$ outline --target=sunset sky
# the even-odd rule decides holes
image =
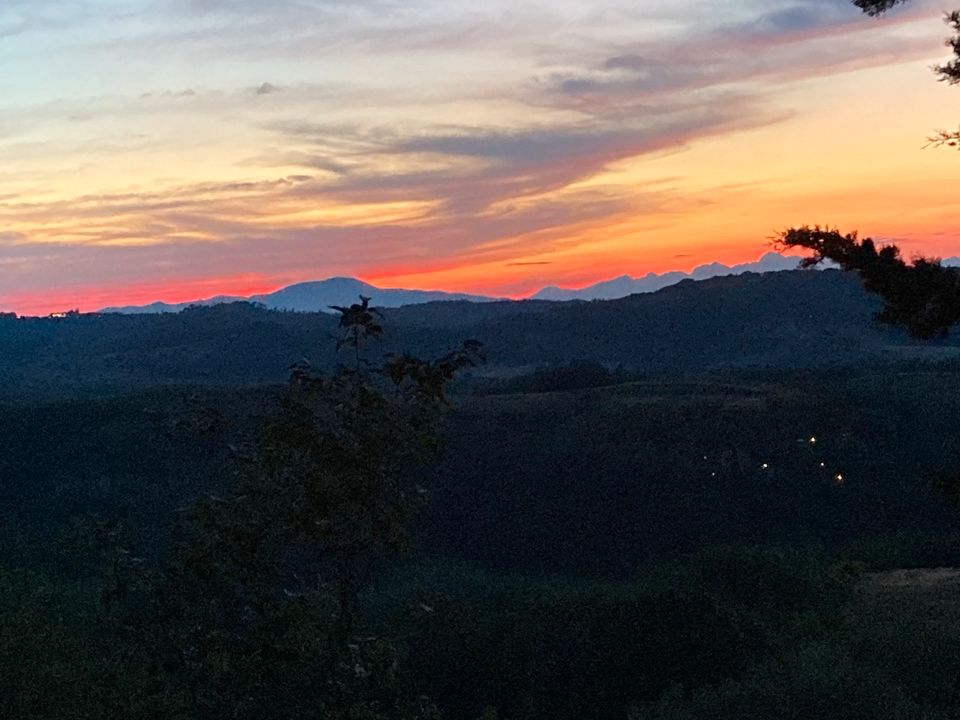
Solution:
[[[880,20],[866,18],[845,0],[338,0],[4,0],[0,8],[0,153],[0,309],[28,313],[267,291],[297,281],[349,274],[382,286],[441,289],[521,297],[547,284],[579,286],[614,276],[754,260],[767,250],[772,233],[791,224],[826,223],[899,242],[909,254],[960,255],[960,153],[922,147],[931,131],[960,124],[960,90],[937,82],[929,66],[948,57],[942,16],[955,2],[918,0]]]

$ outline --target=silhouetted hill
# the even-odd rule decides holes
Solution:
[[[441,301],[489,302],[493,298],[446,292],[379,288],[354,278],[336,277],[321,281],[298,283],[270,293],[246,297],[234,296],[219,296],[202,300],[173,304],[158,302],[143,306],[133,306],[106,308],[100,312],[107,314],[143,314],[176,313],[191,307],[208,307],[235,302],[249,302],[261,305],[268,309],[302,312],[330,312],[330,306],[349,304],[356,301],[359,295],[370,297],[374,305],[381,307],[395,307]]]
[[[651,272],[641,277],[635,277],[624,275],[577,289],[566,289],[553,286],[546,287],[533,295],[531,299],[558,301],[576,300],[619,299],[633,294],[655,292],[666,287],[674,285],[686,279],[703,280],[718,277],[748,273],[761,273],[787,271],[798,269],[800,258],[795,256],[785,256],[775,252],[767,252],[756,261],[730,266],[717,262],[708,263],[697,266],[691,272],[671,271],[660,274]],[[943,258],[942,264],[948,266],[960,266],[960,258],[956,257]]]
[[[831,271],[754,274],[717,278],[701,282],[686,281],[653,294],[635,295],[617,301],[578,303],[556,307],[538,315],[518,317],[501,324],[500,332],[488,326],[475,334],[488,337],[492,357],[509,357],[511,364],[561,363],[570,359],[593,359],[638,370],[694,371],[733,367],[803,367],[888,359],[903,352],[933,355],[941,350],[918,346],[899,332],[877,325],[872,318],[880,303],[866,295],[856,278]]]
[[[930,471],[954,467],[960,438],[948,421],[960,407],[957,365],[930,368],[901,364],[893,368],[862,368],[751,372],[739,370],[658,378],[606,387],[562,392],[502,394],[462,399],[451,419],[444,451],[430,476],[431,501],[424,513],[424,547],[490,568],[520,568],[550,573],[562,568],[575,574],[612,571],[628,575],[644,556],[685,553],[705,543],[752,542],[839,544],[872,534],[943,530],[956,526],[957,509],[931,493]]]
[[[611,301],[556,303],[526,301],[488,303],[442,302],[385,311],[386,339],[368,348],[371,355],[409,351],[426,357],[441,354],[468,337],[478,339],[487,346],[490,363],[479,372],[494,376],[507,376],[540,367],[589,360],[635,372],[697,372],[728,368],[797,368],[892,362],[907,358],[940,359],[960,355],[956,338],[931,345],[918,343],[871,320],[880,303],[865,293],[857,279],[837,271],[797,272],[728,276],[699,282],[685,281],[658,292]],[[121,390],[170,383],[221,385],[252,384],[283,380],[291,363],[305,359],[318,368],[330,367],[338,361],[332,343],[337,319],[325,313],[283,313],[238,303],[158,316],[86,315],[61,319],[0,319],[0,339],[5,349],[0,361],[0,378],[6,394],[55,394],[68,386],[73,393]]]
[[[544,393],[528,392],[458,398],[446,420],[442,453],[422,474],[430,499],[420,513],[414,551],[419,558],[444,555],[494,572],[628,576],[650,558],[676,556],[713,543],[811,544],[838,548],[855,539],[888,533],[935,534],[957,528],[959,511],[931,493],[929,472],[954,468],[960,439],[949,419],[960,413],[960,365],[931,368],[903,365],[893,367],[754,372],[737,370],[670,378],[658,377],[601,388]],[[196,497],[222,493],[235,481],[234,448],[245,448],[264,418],[276,410],[280,388],[166,388],[98,399],[0,404],[0,502],[6,522],[0,525],[0,554],[13,552],[12,535],[96,512],[129,518],[133,527],[165,536],[173,513]]]
[[[375,305],[382,307],[397,307],[443,301],[489,302],[495,299],[483,296],[444,292],[379,288],[354,278],[334,277],[321,281],[303,282],[283,288],[271,293],[248,296],[219,296],[180,303],[153,302],[147,305],[104,308],[101,313],[136,314],[177,313],[189,307],[207,307],[235,302],[251,302],[271,309],[304,312],[330,312],[330,305],[343,305],[352,302],[360,295],[370,297]],[[677,271],[654,273],[638,278],[625,275],[579,289],[564,289],[552,286],[546,287],[531,296],[531,300],[551,301],[620,299],[632,294],[654,292],[687,279],[701,280],[719,276],[742,274],[748,272],[771,272],[796,269],[799,261],[797,257],[786,257],[774,252],[768,252],[756,262],[730,266],[715,262],[699,266],[689,273]]]
[[[465,335],[485,342],[494,368],[521,368],[563,364],[579,360],[592,360],[638,372],[695,372],[733,367],[778,368],[818,367],[866,362],[886,362],[915,357],[933,359],[957,355],[955,339],[936,345],[916,343],[899,331],[877,324],[873,319],[880,302],[865,293],[857,279],[837,271],[809,272],[798,271],[725,277],[700,282],[686,281],[652,294],[635,295],[616,301],[575,302],[531,307],[524,304],[498,304],[472,311],[471,324],[457,325],[448,321],[456,307],[446,306],[447,324],[431,326],[429,335],[420,335],[427,327],[402,327],[399,332],[412,339],[443,338],[448,344]],[[412,308],[386,315],[399,326],[413,325],[419,314]]]
[[[798,269],[799,257],[785,256],[775,252],[767,252],[758,261],[731,266],[716,262],[700,265],[689,273],[676,271],[659,274],[651,272],[641,278],[625,275],[578,289],[564,289],[552,286],[543,289],[534,295],[532,299],[538,299],[558,301],[571,300],[619,299],[632,294],[653,292],[678,283],[686,279],[701,280],[730,275],[737,275],[749,272],[763,273]]]

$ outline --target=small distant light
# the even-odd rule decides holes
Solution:
[[[761,468],[765,470],[770,468],[768,467],[770,467],[768,463],[763,463],[761,467]]]
[[[820,468],[825,468],[826,466],[825,462],[822,462],[818,465],[820,465]]]
[[[843,485],[845,481],[844,477],[842,473],[838,473],[834,478],[835,481],[838,486],[842,486]]]
[[[714,472],[712,472],[711,475],[711,477],[716,477],[716,473]]]
[[[817,439],[815,436],[811,436],[809,439],[809,443],[811,444],[815,444],[817,443]]]

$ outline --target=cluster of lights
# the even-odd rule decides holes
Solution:
[[[837,487],[841,487],[845,485],[846,479],[842,472],[838,472],[832,476],[832,480]],[[801,444],[814,445],[818,444],[818,438],[812,435],[807,438],[800,438],[797,442]],[[760,466],[760,471],[767,471],[771,470],[772,466],[769,462],[763,462]],[[826,469],[827,465],[825,461],[819,461],[819,468],[822,470]],[[712,478],[716,478],[717,474],[715,471],[710,473]],[[703,455],[703,460],[708,461],[708,455]]]

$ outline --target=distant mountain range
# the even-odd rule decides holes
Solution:
[[[248,296],[218,296],[202,300],[172,304],[157,302],[148,305],[104,308],[101,313],[144,314],[174,313],[193,306],[211,306],[240,301],[254,302],[272,310],[285,310],[301,312],[329,312],[331,305],[348,305],[357,301],[359,296],[371,297],[372,305],[383,308],[392,308],[441,301],[491,302],[497,298],[445,292],[379,288],[354,278],[336,277],[326,280],[298,283],[267,294]]]
[[[360,296],[370,297],[373,305],[383,308],[394,308],[442,301],[493,302],[503,299],[477,295],[432,291],[380,288],[354,278],[336,277],[325,280],[298,283],[267,294],[248,296],[221,296],[181,303],[156,302],[148,305],[103,308],[102,313],[130,314],[176,313],[193,306],[210,306],[241,301],[257,303],[269,309],[302,312],[328,312],[331,305],[350,305]],[[801,258],[768,252],[755,262],[729,266],[716,262],[698,266],[690,272],[672,271],[659,274],[653,272],[639,278],[625,275],[578,289],[570,289],[548,286],[533,294],[529,299],[555,302],[579,300],[583,301],[620,299],[635,294],[652,293],[685,280],[700,280],[747,273],[764,273],[797,270]],[[960,266],[960,256],[943,259],[943,265]]]
[[[384,338],[366,349],[372,363],[389,354],[411,353],[424,358],[439,357],[468,338],[483,342],[489,361],[474,373],[491,378],[503,378],[584,361],[637,373],[692,373],[737,368],[773,369],[860,366],[915,360],[960,360],[960,332],[942,341],[922,343],[873,320],[882,300],[866,292],[855,274],[830,271],[750,273],[695,281],[688,279],[654,293],[641,293],[617,300],[587,302],[513,301],[491,302],[437,302],[384,309]],[[0,318],[0,394],[46,398],[69,394],[120,392],[171,384],[233,386],[283,382],[291,364],[305,361],[322,372],[343,361],[336,349],[337,319],[330,313],[275,312],[247,303],[226,303],[177,313],[76,315],[63,318]]]
[[[794,270],[799,266],[800,258],[781,255],[775,252],[768,252],[755,262],[729,266],[716,262],[699,266],[689,273],[674,271],[661,274],[651,273],[639,278],[626,275],[578,289],[565,289],[553,286],[546,287],[533,295],[533,299],[556,301],[585,300],[610,300],[623,298],[633,294],[654,292],[687,279],[700,280],[723,276],[754,272],[761,273]]]
[[[688,279],[697,281],[711,278],[742,274],[747,272],[760,273],[788,271],[798,269],[801,258],[794,256],[785,256],[775,252],[767,252],[758,261],[730,266],[716,262],[698,266],[689,273],[674,271],[661,274],[651,273],[639,278],[625,275],[578,289],[565,289],[553,286],[544,288],[532,296],[531,299],[554,301],[587,300],[611,300],[623,298],[633,294],[654,292]],[[941,261],[944,266],[960,267],[960,257],[950,257]],[[820,269],[835,268],[834,263],[826,262]]]

